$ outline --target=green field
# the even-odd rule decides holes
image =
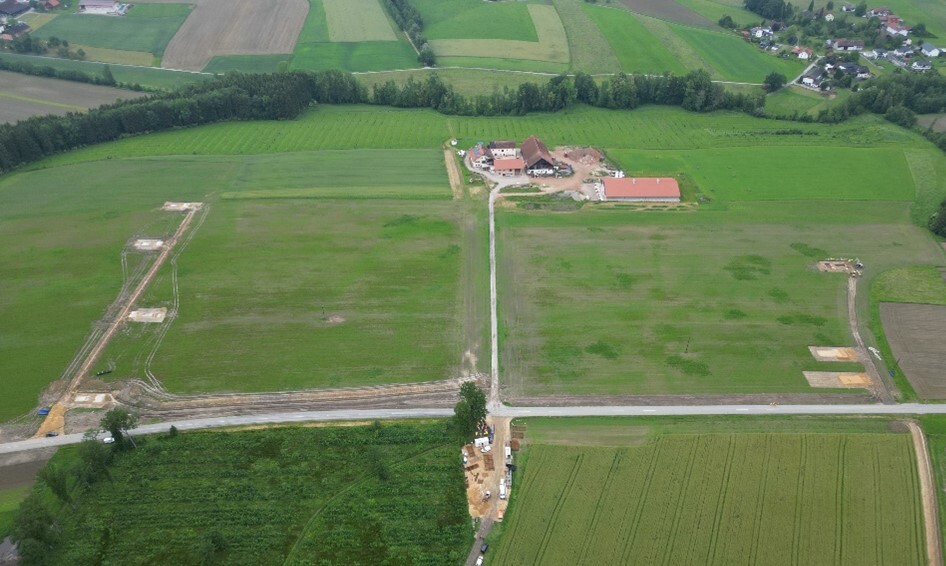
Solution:
[[[806,64],[795,59],[782,59],[770,54],[763,53],[734,33],[712,31],[672,24],[673,31],[699,53],[717,72],[720,77],[726,80],[757,83],[761,83],[765,76],[774,71],[780,72],[790,80],[803,71]]]
[[[570,71],[583,71],[590,74],[615,72],[620,69],[620,63],[611,48],[607,40],[595,23],[583,9],[585,3],[580,0],[552,0],[567,34],[571,62]]]
[[[841,103],[851,95],[849,90],[839,89],[829,95],[823,95],[798,86],[788,86],[766,97],[766,113],[770,116],[793,116],[793,114],[815,116],[822,110]]]
[[[30,491],[30,486],[23,486],[14,488],[0,490],[0,540],[9,536],[13,525],[13,519],[20,502],[27,496]]]
[[[738,24],[746,25],[754,23],[760,20],[758,15],[743,8],[743,2],[729,2],[714,0],[673,0],[676,2],[703,16],[708,20],[714,23],[718,22],[723,16],[728,15]]]
[[[191,6],[186,4],[141,4],[131,9],[126,17],[116,17],[81,14],[63,14],[42,27],[35,35],[42,38],[57,37],[72,43],[119,50],[146,52],[159,56],[163,53],[166,46],[190,13]]]
[[[145,67],[134,67],[119,65],[108,65],[100,62],[80,61],[23,55],[1,52],[0,60],[29,63],[37,67],[50,67],[60,70],[71,70],[80,71],[93,76],[102,75],[104,69],[107,65],[117,82],[130,85],[137,84],[152,90],[171,90],[184,85],[213,78],[211,74],[194,73]]]
[[[946,417],[929,415],[920,418],[920,422],[927,437],[929,450],[934,474],[934,486],[941,486],[946,485]],[[939,508],[940,524],[943,542],[946,542],[946,524],[942,519],[946,514],[946,498],[938,495],[937,499]]]
[[[673,433],[642,435],[633,431],[630,439],[617,438],[610,446],[565,446],[532,443],[525,449],[523,469],[513,483],[511,507],[491,557],[492,564],[732,564],[739,563],[794,564],[925,564],[925,553],[918,479],[910,435],[886,433],[744,433],[714,434]],[[572,421],[557,421],[556,428],[568,434]],[[627,419],[622,427],[635,430],[635,422]],[[527,438],[531,436],[533,423],[529,420]],[[607,430],[613,431],[621,426],[614,422]]]
[[[323,8],[325,12],[330,40],[334,42],[388,41],[398,40],[379,1],[379,0],[322,0]]]
[[[234,71],[250,73],[270,73],[278,71],[283,67],[287,67],[292,58],[292,55],[280,54],[273,55],[237,55],[215,56],[202,72],[223,74]]]
[[[88,492],[74,491],[78,509],[59,508],[50,494],[44,494],[54,507],[61,531],[56,546],[47,553],[51,563],[82,564],[97,562],[188,564],[204,562],[238,564],[315,563],[381,564],[390,562],[424,564],[461,561],[472,544],[457,445],[439,423],[424,424],[387,424],[377,427],[289,428],[221,433],[195,433],[140,439],[138,449],[118,454],[109,469],[111,480],[98,482]],[[52,459],[53,466],[69,466],[77,459],[75,449],[63,449]],[[210,539],[217,541],[216,550],[207,548]]]
[[[826,210],[812,202],[728,203],[726,210],[699,213],[637,212],[620,208],[584,210],[566,215],[504,210],[498,217],[502,371],[512,396],[554,394],[614,394],[811,392],[802,370],[830,370],[812,359],[807,346],[852,343],[846,321],[845,279],[815,272],[813,263],[824,256],[869,257],[874,274],[888,266],[938,261],[936,246],[921,229],[908,226],[908,203],[836,201]]]
[[[451,58],[479,57],[486,56],[500,59],[523,60],[557,63],[568,63],[570,59],[569,50],[569,41],[563,23],[554,7],[531,3],[527,6],[539,41],[474,39],[432,39],[429,43],[438,57]]]
[[[646,28],[640,23],[635,15],[626,11],[586,5],[584,9],[600,28],[620,62],[622,70],[629,73],[647,73],[660,74],[667,72],[685,74],[687,70],[674,55]]]
[[[415,0],[411,3],[421,14],[425,22],[424,35],[429,39],[461,39],[468,38],[531,41],[539,41],[529,10],[524,2],[508,3],[485,3],[479,0]]]

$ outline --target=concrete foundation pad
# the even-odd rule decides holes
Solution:
[[[804,375],[810,386],[817,388],[868,388],[870,384],[870,378],[866,373],[860,372],[836,372],[804,371]]]
[[[183,212],[181,211],[199,210],[204,204],[200,202],[173,202],[169,201],[164,203],[162,210],[167,211],[176,211]]]
[[[809,349],[813,357],[818,361],[857,362],[858,358],[856,350],[851,347],[832,347],[810,346]]]
[[[155,251],[160,249],[163,245],[165,241],[158,239],[139,239],[134,241],[133,245],[134,249],[141,251]]]
[[[144,308],[135,310],[129,313],[128,319],[135,322],[150,323],[159,323],[163,322],[167,314],[167,308],[162,307],[160,308]]]
[[[87,394],[79,394],[75,395],[71,404],[70,403],[71,408],[100,408],[114,404],[114,399],[111,394]]]

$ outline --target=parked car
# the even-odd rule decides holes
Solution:
[[[482,566],[484,561],[484,559],[483,555],[480,555],[477,559],[475,564],[477,565],[475,566]]]
[[[483,543],[480,550],[481,550],[481,554],[485,554],[487,551],[489,546],[487,543]]]
[[[55,437],[59,435],[59,433],[55,431],[50,431],[45,434],[46,437]]]
[[[104,437],[102,440],[103,443],[108,444],[114,443],[114,438],[111,436],[106,436],[108,437]]]

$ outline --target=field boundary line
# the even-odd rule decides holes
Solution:
[[[835,536],[834,563],[841,564],[843,559],[844,495],[844,473],[846,460],[847,440],[847,436],[841,436],[837,456],[837,473],[835,493],[836,498],[835,505],[836,516],[835,525]]]
[[[714,519],[708,558],[705,563],[710,564],[714,563],[719,535],[719,531],[722,525],[722,516],[726,503],[729,492],[729,486],[734,458],[735,446],[735,435],[730,434],[724,471],[720,488],[720,496],[717,502],[716,511]]]
[[[804,494],[804,488],[807,476],[805,470],[807,464],[808,440],[808,435],[804,433],[801,437],[798,472],[798,476],[796,481],[795,498],[794,525],[792,542],[793,546],[792,561],[792,566],[800,566],[799,543],[801,535],[802,501]]]
[[[940,520],[938,513],[938,505],[931,462],[926,437],[919,425],[914,421],[909,421],[908,425],[913,440],[920,483],[920,492],[924,516],[926,544],[928,561],[931,566],[943,566],[943,557],[941,541]]]
[[[147,69],[161,71],[186,73],[191,74],[213,76],[217,75],[214,73],[209,73],[201,71],[195,71],[180,69],[157,67],[130,64],[116,63],[110,63],[99,61],[79,61],[85,63],[99,64],[117,67],[121,67]],[[37,55],[28,55],[32,58],[59,61],[72,61],[56,57]]]
[[[699,444],[695,449],[689,450],[687,464],[685,470],[685,478],[681,486],[676,490],[679,495],[670,524],[670,530],[668,534],[671,538],[670,544],[664,547],[664,553],[661,562],[663,564],[674,564],[671,560],[673,554],[675,543],[680,539],[676,534],[684,508],[688,499],[687,494],[691,480],[693,476],[693,469],[699,449]],[[706,442],[705,436],[698,441],[700,442]]]
[[[633,521],[627,535],[624,549],[622,551],[622,556],[621,563],[628,564],[630,556],[637,530],[643,510],[645,506],[647,497],[660,456],[663,443],[659,438],[654,444],[654,449],[648,470],[640,492],[640,496],[634,511]],[[631,509],[628,507],[623,523],[627,525],[627,514]]]
[[[351,72],[352,76],[390,73],[425,72],[435,72],[439,70],[467,70],[502,73],[519,74],[552,77],[561,76],[574,77],[577,73],[559,73],[535,71],[504,69],[481,67],[445,66],[440,66],[436,67],[423,67],[404,69],[397,69],[373,71],[359,71]],[[719,80],[711,80],[712,83],[754,86],[763,86],[763,83],[757,83]],[[610,77],[617,76],[621,72],[614,72],[612,73],[600,73],[588,74],[592,77]],[[637,74],[648,77],[659,77],[663,75],[632,73],[626,73],[628,76]]]
[[[752,544],[750,548],[749,564],[758,564],[761,562],[757,557],[762,531],[762,525],[765,509],[765,499],[770,471],[770,462],[772,447],[776,437],[766,433],[763,437],[765,441],[764,455],[761,468],[762,481],[759,490],[759,497],[757,503],[756,516],[753,526]]]

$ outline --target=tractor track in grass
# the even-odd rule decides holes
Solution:
[[[926,546],[928,561],[931,566],[943,566],[943,559],[941,540],[940,521],[935,484],[926,438],[920,426],[914,420],[907,423],[910,430],[916,455],[924,519]]]

